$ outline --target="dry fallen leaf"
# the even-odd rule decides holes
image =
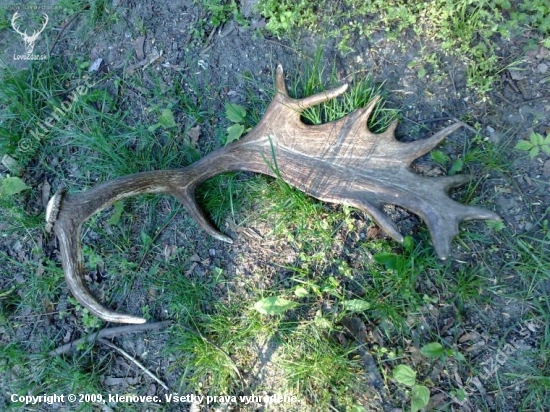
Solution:
[[[166,244],[164,248],[163,252],[165,259],[165,261],[169,261],[172,256],[177,252],[178,247],[175,245],[170,245]]]
[[[145,36],[141,36],[136,39],[134,43],[134,47],[136,52],[137,59],[139,60],[143,60],[145,56],[144,51],[144,46]]]
[[[463,335],[460,337],[458,342],[461,343],[472,341],[476,342],[480,340],[481,336],[477,332],[473,331],[472,332],[468,332]]]
[[[193,147],[197,147],[199,136],[200,138],[201,130],[200,125],[197,125],[197,126],[190,128],[188,132],[187,133],[188,139],[189,137],[190,142]]]
[[[42,204],[44,208],[47,206],[50,196],[51,188],[51,186],[47,180],[44,180],[41,190],[41,198]]]

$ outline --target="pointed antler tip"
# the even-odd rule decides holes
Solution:
[[[220,233],[217,233],[214,237],[221,241],[225,242],[229,244],[233,244],[234,243],[232,239],[229,237]]]
[[[282,65],[280,64],[278,64],[276,68],[276,81],[279,82],[283,82],[284,84],[284,70]]]
[[[147,320],[143,318],[135,317],[128,316],[122,320],[118,320],[115,322],[119,323],[138,324],[143,324],[147,322]]]
[[[284,78],[284,71],[282,65],[278,64],[276,69],[275,80],[275,88],[277,93],[282,96],[288,97],[288,94]]]
[[[455,235],[452,235],[449,239],[441,240],[432,240],[433,245],[436,253],[439,259],[443,261],[447,260],[451,252],[451,247],[452,239],[454,239]]]

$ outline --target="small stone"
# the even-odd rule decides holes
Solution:
[[[550,177],[550,160],[546,160],[543,166],[542,176],[546,178]]]
[[[548,65],[544,63],[540,63],[537,67],[537,72],[543,74],[547,72],[548,70]]]
[[[103,61],[103,59],[101,58],[97,58],[97,59],[93,61],[90,65],[88,69],[88,72],[94,72],[98,71]]]
[[[501,135],[498,133],[497,133],[495,129],[490,126],[487,126],[486,129],[488,133],[488,137],[487,140],[492,143],[495,144],[499,143],[501,139]]]
[[[520,71],[518,70],[508,70],[508,74],[509,73],[512,80],[521,80],[525,78],[524,74]]]

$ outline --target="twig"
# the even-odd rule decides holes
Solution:
[[[366,348],[366,326],[359,318],[345,317],[341,322],[347,332],[354,338],[357,350],[363,362],[366,374],[372,387],[377,391],[380,396],[382,403],[380,406],[383,411],[389,410],[388,394],[384,385],[384,381],[379,371],[378,366],[374,358]]]
[[[511,101],[501,94],[497,92],[494,92],[494,95],[498,97],[500,99],[506,103],[510,105],[515,106],[515,103],[511,102]]]
[[[295,53],[300,55],[302,57],[308,58],[308,59],[313,61],[314,59],[310,56],[302,52],[297,49],[293,48],[282,43],[268,38],[263,39],[267,42],[268,42],[272,43],[283,48],[285,48]]]
[[[129,325],[103,329],[96,333],[93,333],[57,348],[49,352],[50,356],[62,355],[70,352],[76,348],[80,344],[88,342],[92,342],[102,338],[111,338],[122,334],[158,330],[166,327],[172,322],[168,321],[163,321],[163,322]]]
[[[136,359],[122,349],[107,340],[103,339],[98,339],[99,342],[117,351],[126,358],[132,362],[150,377],[162,386],[165,390],[169,390],[168,386]]]
[[[61,28],[54,41],[51,47],[50,48],[49,54],[51,55],[53,51],[53,50],[57,43],[59,39],[65,30],[74,20],[79,14],[86,10],[90,8],[89,4],[86,4],[81,10],[76,12]]]
[[[433,118],[425,119],[418,120],[419,123],[429,123],[442,121],[451,120],[456,120],[456,118],[448,116],[444,116],[444,117]]]
[[[68,309],[70,310],[65,310],[53,311],[36,314],[22,315],[18,315],[10,317],[10,319],[22,319],[33,318],[37,318],[54,315],[57,314],[64,312],[71,312],[75,310],[73,309]]]
[[[416,121],[405,116],[403,116],[403,119],[417,125],[418,126],[422,127],[428,131],[429,133],[433,133],[433,132],[427,125],[423,124],[418,121]]]
[[[546,100],[550,100],[550,96],[542,96],[528,100],[525,100],[521,102],[515,103],[514,104],[515,107],[518,108],[522,106],[537,102]]]
[[[450,118],[456,122],[462,123],[465,128],[469,130],[473,133],[477,135],[481,133],[480,132],[471,126],[469,125],[465,122],[460,120],[455,117],[452,117]]]

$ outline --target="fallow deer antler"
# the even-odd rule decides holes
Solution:
[[[227,242],[232,241],[210,224],[195,200],[195,191],[202,182],[220,173],[228,171],[251,171],[281,178],[289,184],[320,200],[354,206],[366,212],[390,236],[400,243],[404,239],[393,223],[382,211],[383,204],[395,204],[410,210],[420,216],[428,226],[436,252],[442,260],[448,256],[460,221],[472,219],[500,219],[496,213],[476,207],[462,205],[449,198],[446,191],[471,179],[466,176],[427,178],[412,173],[408,168],[412,161],[428,152],[463,124],[456,122],[428,139],[407,143],[398,142],[394,137],[396,121],[382,134],[373,134],[365,126],[379,98],[373,99],[366,107],[357,110],[337,121],[320,125],[306,125],[300,119],[301,113],[306,109],[341,95],[347,89],[347,85],[301,99],[290,98],[285,85],[282,67],[278,65],[276,75],[276,94],[257,126],[241,139],[217,150],[190,166],[181,169],[145,172],[127,176],[105,183],[84,192],[54,196],[49,204],[47,218],[59,239],[62,262],[67,283],[72,293],[82,305],[104,320],[125,323],[144,323],[145,319],[117,313],[104,307],[93,297],[84,281],[83,268],[80,246],[80,230],[82,223],[94,214],[121,199],[146,193],[169,194],[178,198],[203,228],[214,237]]]

